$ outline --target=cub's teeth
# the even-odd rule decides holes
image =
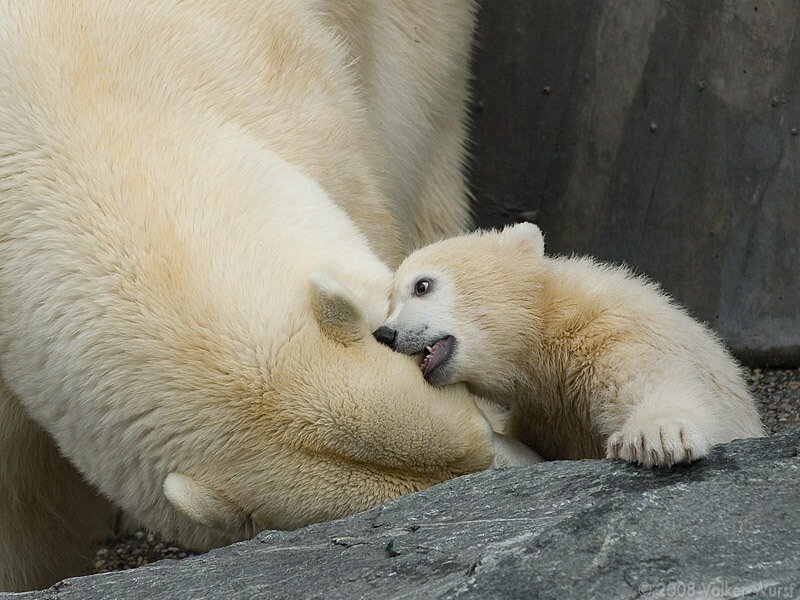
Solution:
[[[433,347],[431,346],[426,346],[426,350],[429,352],[433,352]]]

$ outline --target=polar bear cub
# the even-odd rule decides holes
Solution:
[[[489,398],[509,408],[509,433],[530,445],[547,460],[610,456],[645,466],[665,466],[692,461],[706,455],[711,446],[738,438],[763,436],[763,427],[737,364],[710,330],[694,320],[656,285],[622,267],[603,264],[590,258],[545,256],[543,235],[535,224],[522,223],[499,232],[474,232],[427,246],[410,255],[396,272],[391,316],[374,336],[400,352],[419,355],[424,377],[435,387],[465,381],[472,392]]]

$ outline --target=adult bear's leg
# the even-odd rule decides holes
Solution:
[[[328,9],[335,24],[349,42],[354,66],[365,94],[364,102],[381,151],[385,195],[389,198],[402,235],[406,252],[468,229],[472,225],[464,168],[466,154],[469,59],[474,27],[474,4],[468,0],[430,3],[425,0],[386,0],[370,4],[368,11],[363,2],[338,0],[330,2]]]
[[[112,534],[114,513],[112,506],[84,481],[76,469],[61,456],[51,438],[28,418],[0,377],[0,492],[0,591],[18,591],[48,587],[62,578],[88,572],[91,568],[94,551],[98,543]]]

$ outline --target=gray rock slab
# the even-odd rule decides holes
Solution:
[[[694,598],[800,597],[800,430],[769,438],[739,441],[713,449],[711,456],[690,466],[661,470],[646,470],[611,461],[565,461],[482,473],[459,478],[342,520],[318,524],[293,532],[264,532],[253,540],[180,561],[164,561],[135,570],[69,579],[46,591],[0,595],[3,600],[70,600],[164,598],[173,599],[238,598]]]

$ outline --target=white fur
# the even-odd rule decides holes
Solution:
[[[184,2],[4,0],[0,3],[0,448],[0,590],[38,587],[89,568],[92,545],[110,532],[110,500],[143,524],[182,544],[203,549],[243,538],[242,515],[260,527],[294,527],[358,510],[464,472],[485,468],[493,458],[489,427],[464,389],[434,391],[418,378],[414,364],[366,339],[343,339],[328,319],[315,321],[308,280],[320,268],[341,284],[324,301],[350,304],[367,332],[386,317],[391,266],[409,249],[461,230],[469,222],[462,173],[467,64],[474,14],[468,1],[200,0]]]
[[[252,520],[243,510],[217,491],[192,478],[172,471],[166,478],[163,486],[165,498],[178,510],[193,521],[224,531],[234,529],[244,529],[243,534],[247,534],[251,528],[247,526]]]
[[[501,468],[509,466],[515,466],[531,464],[542,462],[542,458],[529,447],[512,437],[497,433],[493,437],[493,446],[495,457],[491,468]]]
[[[394,308],[385,326],[397,329],[396,348],[413,355],[448,334],[457,338],[452,358],[427,376],[435,386],[465,381],[472,391],[511,408],[509,430],[547,458],[614,457],[652,467],[692,461],[705,455],[712,445],[737,438],[763,435],[763,427],[738,367],[711,330],[693,320],[657,286],[621,267],[607,266],[587,258],[551,258],[544,256],[543,236],[535,225],[523,224],[498,232],[479,232],[439,242],[413,253],[397,270],[393,295]],[[421,279],[432,281],[429,294],[414,295],[414,284]]]

